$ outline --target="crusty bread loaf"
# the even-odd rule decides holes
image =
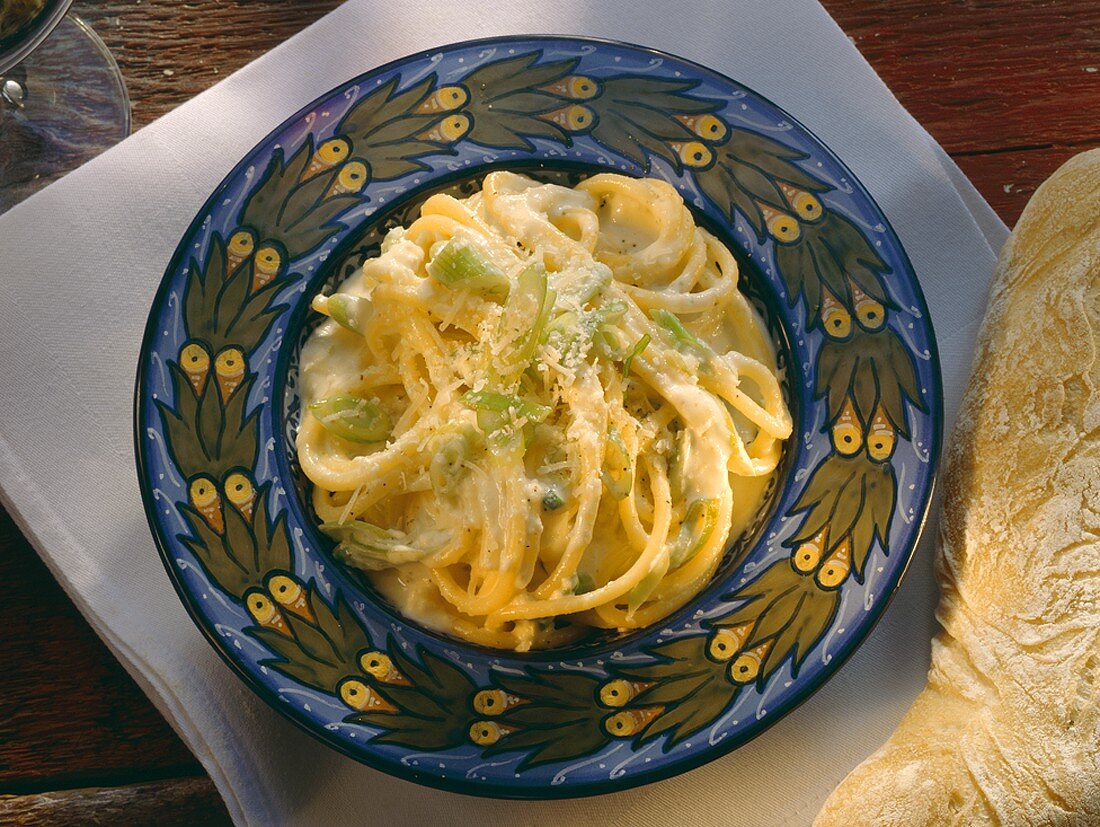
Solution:
[[[945,460],[944,507],[937,572],[942,594],[937,614],[943,629],[933,641],[929,682],[888,742],[854,770],[833,793],[815,822],[816,827],[871,825],[1100,825],[1100,149],[1069,160],[1035,193],[1001,255],[969,388]]]

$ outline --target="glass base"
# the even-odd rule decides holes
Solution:
[[[0,79],[0,213],[124,139],[130,132],[130,103],[118,66],[102,41],[84,22],[70,13],[38,48]]]

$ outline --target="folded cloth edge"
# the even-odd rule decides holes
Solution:
[[[39,553],[49,569],[95,630],[158,709],[166,718],[211,775],[234,820],[239,823],[246,821],[246,813],[216,756],[198,729],[192,726],[185,709],[170,688],[147,675],[140,667],[141,659],[110,631],[108,624],[84,600],[64,573],[43,550],[48,547],[61,550],[75,548],[75,541],[67,535],[62,523],[48,506],[5,442],[0,438],[7,467],[22,478],[10,481],[34,494],[26,499],[27,507],[21,510],[0,488],[0,499],[12,514],[19,527]],[[997,251],[1007,234],[1007,230],[954,163],[925,130],[912,120],[933,149],[956,191],[956,195],[993,251]],[[246,70],[254,71],[268,61],[277,59],[279,54],[299,38],[305,37],[315,23],[225,79],[150,125],[164,126],[176,118],[184,118],[190,105],[222,86],[233,82]],[[56,534],[34,531],[32,524],[51,527]],[[344,7],[325,16],[331,20],[349,7]]]

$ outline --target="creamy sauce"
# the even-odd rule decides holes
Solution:
[[[319,326],[303,348],[300,373],[304,416],[297,443],[303,469],[315,484],[314,504],[343,561],[364,568],[379,592],[407,617],[434,629],[488,645],[519,649],[556,645],[589,625],[626,629],[654,622],[687,601],[712,575],[729,540],[745,532],[758,512],[791,424],[775,379],[775,350],[759,317],[736,288],[737,264],[717,240],[698,229],[676,191],[662,182],[600,175],[571,190],[499,171],[486,177],[481,192],[463,201],[433,195],[414,224],[388,233],[379,255],[314,306],[335,316]],[[353,442],[322,417],[336,399],[360,429],[387,427],[376,441]],[[752,381],[738,377],[746,358],[754,365]]]

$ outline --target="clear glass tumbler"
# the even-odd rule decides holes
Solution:
[[[68,11],[72,0],[0,0],[0,213],[126,137],[130,131],[130,104],[119,68],[102,40],[80,19]]]

